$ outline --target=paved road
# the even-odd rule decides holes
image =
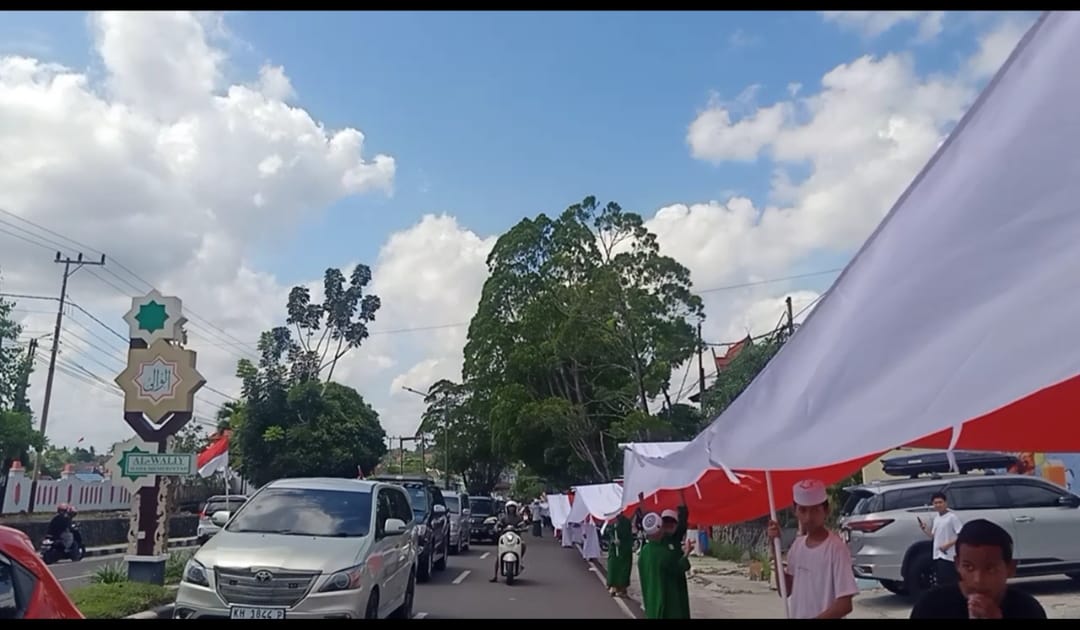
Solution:
[[[516,618],[521,619],[627,619],[638,606],[632,601],[616,600],[608,595],[602,575],[581,557],[577,549],[564,549],[549,536],[538,540],[526,534],[525,539],[528,546],[525,561],[525,570],[513,586],[507,586],[504,581],[489,583],[494,569],[494,545],[474,545],[467,553],[450,557],[446,571],[435,574],[431,582],[418,585],[414,608],[415,618],[448,619]]]

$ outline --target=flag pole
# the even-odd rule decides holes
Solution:
[[[784,604],[786,618],[790,618],[790,613],[786,581],[786,576],[783,569],[782,554],[782,548],[780,538],[778,537],[772,540],[773,548],[774,566],[778,584],[778,588]],[[779,525],[776,507],[772,476],[770,471],[766,470],[765,474],[770,515],[771,520]]]

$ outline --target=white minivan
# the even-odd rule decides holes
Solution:
[[[257,491],[231,517],[224,511],[211,516],[222,530],[201,547],[187,564],[177,594],[173,618],[223,619],[408,618],[412,615],[416,576],[416,549],[411,502],[404,490],[394,485],[362,480],[331,478],[300,478],[274,481]]]

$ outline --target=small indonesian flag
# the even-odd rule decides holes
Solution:
[[[228,472],[229,436],[229,432],[225,432],[217,436],[217,437],[205,450],[198,454],[197,458],[198,474],[202,477],[208,477],[219,471]]]

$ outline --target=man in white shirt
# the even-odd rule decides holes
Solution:
[[[931,526],[927,526],[923,519],[918,518],[919,525],[923,532],[933,539],[933,557],[937,584],[941,586],[948,586],[955,585],[958,580],[958,575],[955,565],[955,544],[963,524],[960,518],[953,512],[948,509],[947,499],[943,493],[939,492],[932,496],[932,505],[937,513],[934,518]]]
[[[839,619],[845,617],[853,611],[853,598],[859,591],[854,576],[850,551],[840,536],[826,528],[825,524],[829,509],[826,487],[822,481],[808,479],[795,484],[793,492],[797,518],[803,535],[796,538],[788,552],[788,562],[782,577],[786,580],[789,616],[798,619]],[[770,541],[780,537],[780,530],[776,521],[770,521],[767,532]]]

